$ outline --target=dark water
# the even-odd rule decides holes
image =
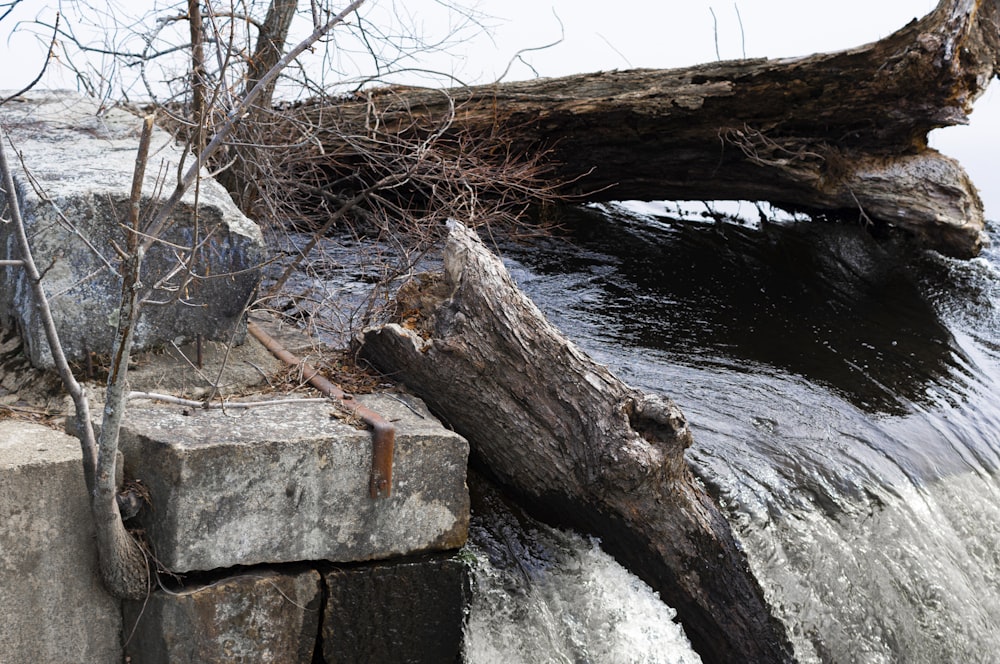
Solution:
[[[954,261],[901,245],[876,242],[861,228],[810,223],[754,225],[678,222],[608,207],[575,212],[571,237],[502,249],[514,277],[557,326],[593,356],[641,389],[668,394],[683,407],[696,437],[688,458],[703,482],[720,498],[768,595],[791,632],[800,661],[849,662],[987,662],[1000,651],[1000,405],[1000,257],[994,249],[974,261]]]
[[[798,658],[804,662],[1000,662],[1000,283],[1000,253],[994,248],[973,261],[955,261],[898,244],[875,241],[861,228],[815,223],[753,225],[682,222],[605,207],[567,212],[572,235],[499,248],[518,283],[564,333],[630,384],[674,398],[684,410],[696,437],[687,459],[726,511],[770,600],[791,633]],[[478,581],[467,633],[467,660],[473,664],[535,662],[698,662],[672,620],[675,613],[588,539],[536,525],[527,528],[502,512],[474,522],[470,550]],[[334,341],[391,294],[371,290],[388,268],[354,268],[364,244],[348,240],[330,242],[296,290],[300,297],[272,304],[304,313],[304,322]]]

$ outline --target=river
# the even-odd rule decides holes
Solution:
[[[984,662],[1000,651],[1000,344],[1000,250],[992,247],[972,261],[954,260],[874,237],[858,226],[798,221],[753,221],[678,220],[652,206],[603,205],[564,210],[567,234],[497,247],[518,284],[570,339],[633,386],[672,397],[684,410],[696,439],[686,458],[726,513],[768,598],[787,628],[800,662]],[[670,606],[600,549],[600,541],[541,525],[493,500],[489,510],[474,514],[466,556],[472,561],[474,595],[465,636],[468,664],[588,663],[592,664],[698,663]],[[291,309],[313,311],[329,341],[341,344],[372,301],[371,284],[386,277],[385,263],[356,267],[368,243],[341,239],[326,243],[314,277],[296,276],[290,290],[303,293]]]
[[[695,439],[687,459],[724,508],[771,603],[786,626],[801,662],[979,662],[1000,651],[1000,402],[1000,253],[992,248],[973,261],[956,261],[891,242],[877,242],[860,227],[819,223],[682,221],[612,205],[567,212],[571,235],[500,248],[516,281],[564,333],[630,384],[675,399],[688,417]],[[672,623],[672,609],[650,599],[652,592],[601,552],[598,542],[535,524],[525,532],[503,518],[474,525],[472,550],[479,562],[467,643],[468,662],[698,662]]]

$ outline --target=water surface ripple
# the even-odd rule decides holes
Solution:
[[[683,407],[696,437],[688,456],[700,479],[718,496],[747,550],[752,565],[793,636],[797,656],[804,662],[899,662],[983,661],[984,653],[1000,652],[1000,564],[1000,402],[1000,257],[995,249],[972,261],[955,261],[896,243],[875,242],[862,228],[814,223],[753,225],[676,222],[608,206],[574,213],[570,238],[553,238],[531,248],[512,244],[500,247],[515,278],[557,326],[592,355],[637,387],[669,395]]]

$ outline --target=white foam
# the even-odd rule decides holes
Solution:
[[[601,550],[597,542],[558,530],[541,535],[553,555],[552,565],[543,568],[500,570],[493,567],[484,553],[471,545],[469,551],[475,555],[474,574],[475,591],[465,635],[465,657],[468,664],[521,664],[587,662],[594,664],[694,664],[702,661],[693,650],[680,625],[674,622],[676,612],[661,601],[654,591]]]

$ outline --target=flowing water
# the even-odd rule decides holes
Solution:
[[[972,261],[956,261],[873,240],[862,228],[816,223],[691,223],[607,206],[575,213],[572,237],[501,249],[518,283],[564,333],[632,385],[674,397],[687,415],[696,439],[687,455],[698,476],[720,500],[769,599],[790,632],[798,659],[805,662],[986,662],[1000,654],[1000,481],[1000,256],[995,249]],[[646,601],[650,592],[581,537],[548,531],[531,535],[549,563],[539,566],[530,550],[513,563],[479,553],[478,594],[470,624],[468,661],[696,662],[684,642],[646,627],[670,616]],[[642,638],[614,632],[615,619],[634,627]],[[496,538],[479,534],[480,546],[496,551]],[[590,643],[574,636],[594,625]],[[594,651],[594,643],[616,646]]]
[[[1000,251],[994,249],[971,261],[959,261],[872,239],[862,228],[821,223],[726,223],[683,221],[608,205],[569,212],[571,236],[500,248],[518,283],[564,333],[633,386],[671,396],[683,408],[696,438],[687,459],[726,512],[772,605],[787,627],[801,662],[988,662],[1000,657],[1000,276]],[[474,516],[469,549],[475,589],[466,636],[466,659],[470,664],[698,662],[669,609],[649,588],[601,552],[597,542],[542,526],[498,508]],[[344,269],[305,297],[326,321],[353,299],[361,310],[377,276]],[[327,247],[326,267],[359,250],[356,243]]]
[[[696,664],[701,663],[675,619],[677,615],[648,586],[601,551],[597,541],[543,526],[506,504],[497,494],[476,498],[467,551],[475,558],[472,568],[475,591],[465,634],[465,658],[467,663],[535,664],[539,662],[625,664]]]

